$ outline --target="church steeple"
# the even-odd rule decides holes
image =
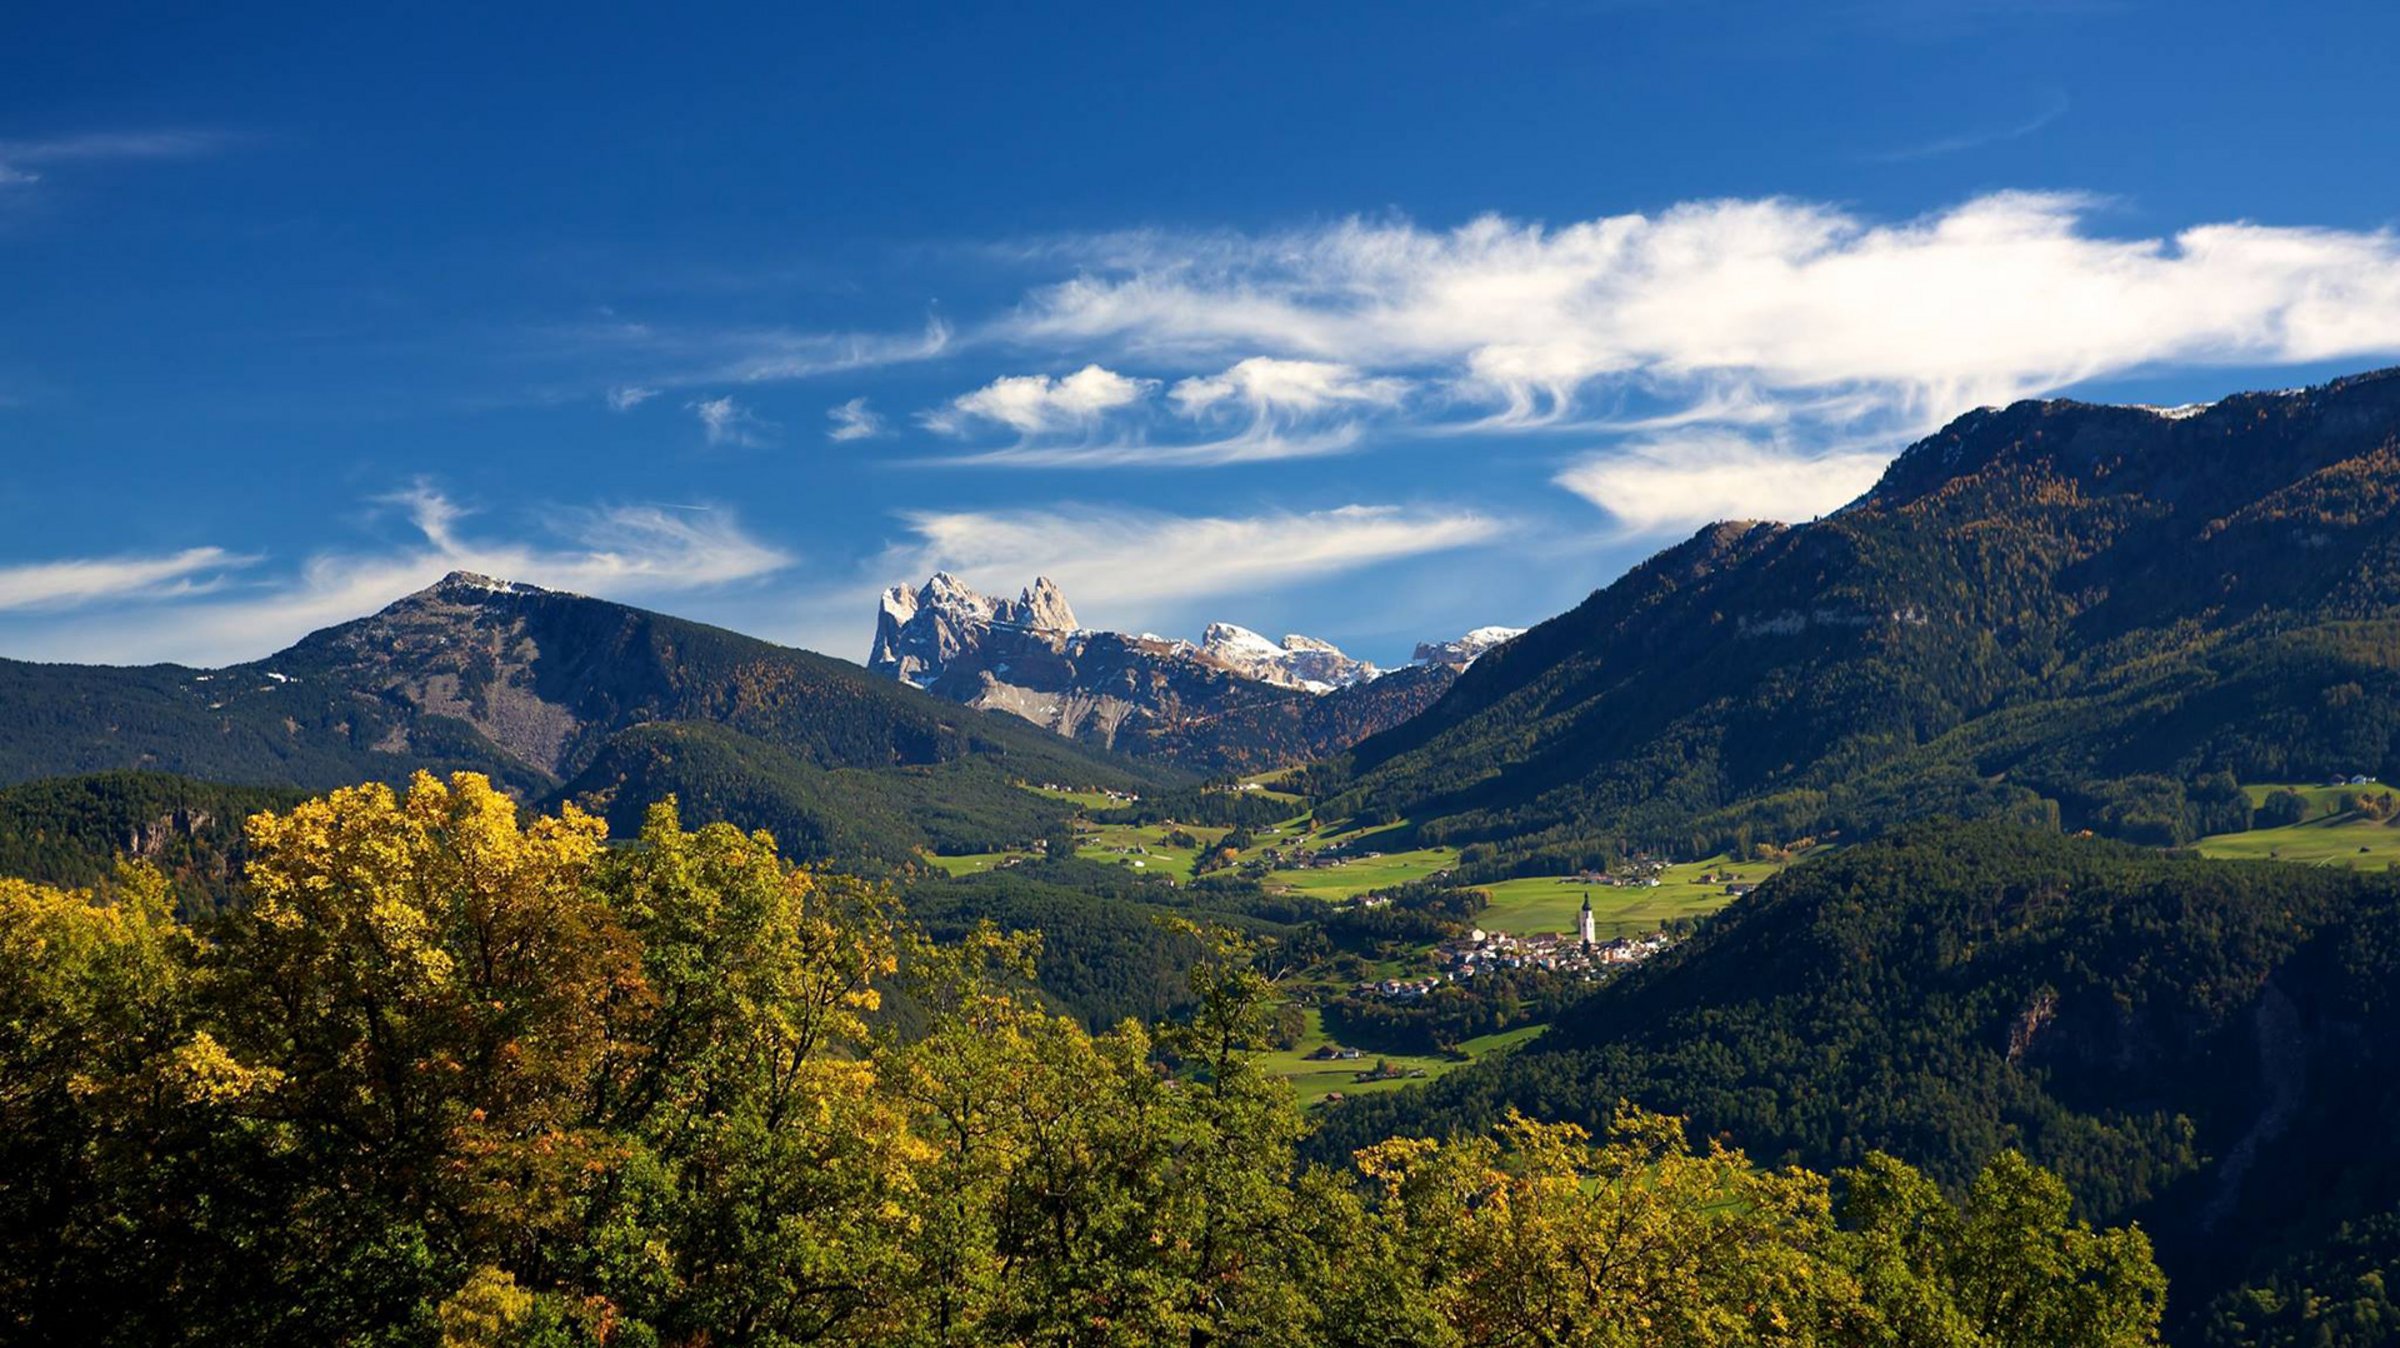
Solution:
[[[1578,940],[1586,947],[1596,944],[1596,921],[1588,891],[1587,890],[1578,919]]]

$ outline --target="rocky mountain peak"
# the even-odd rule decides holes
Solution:
[[[981,648],[994,628],[1063,636],[1079,631],[1079,623],[1059,586],[1049,577],[1040,577],[1014,599],[986,596],[947,571],[937,571],[916,591],[897,585],[884,592],[879,601],[878,627],[867,667],[920,687],[930,686],[961,655]]]
[[[1207,626],[1197,651],[1201,658],[1234,672],[1264,682],[1322,692],[1372,679],[1380,672],[1372,663],[1348,657],[1331,643],[1301,635],[1286,635],[1280,643],[1239,625],[1219,622]]]
[[[1525,629],[1496,626],[1486,626],[1471,631],[1456,639],[1417,644],[1411,663],[1422,664],[1437,664],[1463,670],[1487,651],[1522,634]]]
[[[446,575],[432,587],[429,591],[465,597],[480,594],[547,594],[552,592],[531,584],[503,579],[464,570],[455,570]]]
[[[1022,591],[1017,602],[1019,624],[1036,630],[1068,632],[1079,630],[1081,626],[1056,582],[1047,576],[1036,577],[1032,586]]]

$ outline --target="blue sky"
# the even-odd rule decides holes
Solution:
[[[1506,0],[1483,4],[664,7],[621,15],[579,6],[253,6],[219,17],[146,6],[15,6],[0,24],[0,655],[47,659],[222,661],[256,656],[464,566],[638,602],[861,659],[875,590],[942,565],[993,588],[1056,574],[1087,623],[1191,635],[1209,618],[1323,636],[1379,661],[1474,625],[1538,621],[1714,516],[1810,517],[1858,491],[1906,441],[1974,404],[2052,392],[2173,405],[2400,360],[2400,106],[2388,96],[2400,11],[2387,4],[1862,0],[1832,5]]]

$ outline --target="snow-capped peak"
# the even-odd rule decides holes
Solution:
[[[1444,664],[1463,670],[1489,650],[1521,635],[1526,629],[1497,626],[1485,626],[1473,630],[1456,639],[1418,644],[1411,662],[1421,664]]]
[[[1380,672],[1369,662],[1353,659],[1328,642],[1297,634],[1285,636],[1280,644],[1252,630],[1221,621],[1207,626],[1197,652],[1202,658],[1250,678],[1322,692],[1372,679]]]

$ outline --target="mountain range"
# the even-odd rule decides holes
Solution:
[[[2250,823],[2249,786],[2400,773],[2400,370],[2175,410],[2036,400],[1969,413],[1904,451],[1866,496],[1812,524],[1714,524],[1526,633],[1483,628],[1383,672],[1322,642],[1213,624],[1198,643],[1084,629],[1054,582],[988,598],[946,575],[885,596],[870,669],[621,605],[463,573],[262,660],[215,670],[0,664],[0,872],[90,883],[118,852],[158,861],[194,911],[235,894],[238,817],[329,786],[461,768],[490,773],[531,803],[581,802],[628,834],[649,802],[677,794],[687,816],[773,829],[792,854],[905,873],[910,906],[944,936],[988,920],[1043,929],[1042,990],[1087,1021],[1173,1013],[1194,942],[1159,917],[1205,918],[1311,949],[1332,938],[1322,901],[1225,871],[1170,875],[1061,846],[1071,806],[1022,786],[1059,782],[1146,797],[1086,822],[1241,831],[1385,824],[1376,846],[1458,845],[1447,874],[1342,912],[1379,959],[1472,919],[1488,898],[1458,886],[1604,866],[1638,850],[1688,859],[1755,844],[1838,841],[1706,920],[1692,938],[1570,1005],[1531,1046],[1466,1065],[1417,1092],[1353,1100],[1325,1114],[1317,1150],[1486,1127],[1509,1111],[1600,1124],[1621,1098],[1679,1114],[1769,1162],[1838,1167],[1888,1149],[1957,1186],[2001,1148],[2021,1149],[2070,1180],[2081,1217],[2145,1223],[2174,1277],[2178,1343],[2378,1341],[2341,1325],[2400,1323],[2381,1279],[2400,1254],[2400,1170],[2389,1162],[2399,1052],[2400,890],[2392,876],[2162,852]],[[1271,792],[1197,791],[1193,777],[1305,762]],[[935,878],[918,854],[1006,849],[1013,864]]]
[[[1136,791],[1180,779],[1173,771],[1104,755],[1006,717],[952,705],[827,657],[615,603],[459,572],[372,615],[314,633],[269,658],[223,668],[70,666],[0,661],[0,781],[134,769],[226,782],[317,790],[366,780],[399,781],[415,770],[484,772],[529,800],[575,798],[630,831],[648,802],[676,792],[705,816],[774,828],[796,854],[904,858],[919,846],[972,851],[1039,838],[1063,821],[1066,808],[1012,788],[1012,781],[1058,781]]]
[[[1430,705],[1482,654],[1517,634],[1515,629],[1485,627],[1452,641],[1422,643],[1410,665],[1386,672],[1317,638],[1288,634],[1279,642],[1236,624],[1211,623],[1197,644],[1160,636],[1084,629],[1055,581],[1042,576],[1013,599],[983,595],[948,573],[937,573],[917,589],[895,585],[881,598],[868,670],[968,706],[1011,713],[1069,738],[1209,774],[1277,768],[1323,757],[1406,720]]]
[[[2400,371],[2384,370],[2301,390],[2236,395],[2205,407],[2166,410],[2051,400],[1973,411],[1904,451],[1865,497],[1813,524],[1714,524],[1475,663],[1437,705],[1318,770],[1310,784],[1324,812],[1410,820],[1422,840],[1465,845],[1467,876],[1568,870],[1644,846],[1686,855],[1811,836],[1857,836],[1932,814],[1996,816],[2169,845],[2220,829],[2243,802],[2234,783],[2389,773],[2400,761]]]

